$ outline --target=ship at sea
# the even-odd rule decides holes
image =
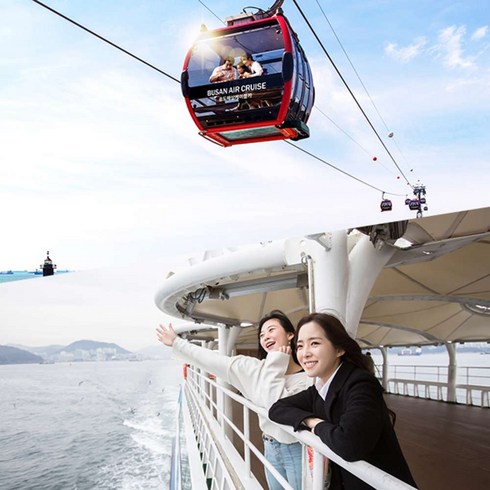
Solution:
[[[0,271],[0,283],[16,281],[35,278],[41,276],[41,277],[50,276],[54,275],[56,270],[56,274],[62,274],[70,272],[68,269],[58,270],[56,264],[53,264],[48,251],[44,260],[42,264],[37,268],[33,270],[10,270]]]

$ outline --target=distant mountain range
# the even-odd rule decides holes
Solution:
[[[15,347],[7,346],[0,345],[0,365],[11,364],[36,364],[42,363],[45,361],[42,357],[27,351]]]
[[[0,364],[16,364],[37,363],[70,361],[105,360],[117,360],[170,359],[172,350],[161,345],[151,346],[140,350],[134,353],[125,349],[114,343],[101,342],[90,340],[78,340],[66,346],[58,345],[51,345],[39,347],[31,347],[19,345],[0,345]]]

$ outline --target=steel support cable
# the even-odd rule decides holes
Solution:
[[[197,1],[204,7],[215,17],[222,23],[225,25],[227,24],[215,13],[202,1],[200,0]]]
[[[392,193],[385,191],[366,182],[361,179],[356,177],[341,169],[323,159],[304,149],[290,142],[291,141],[283,140],[288,144],[292,146],[298,150],[318,160],[334,169],[355,180],[373,189],[388,195],[397,196],[405,196],[405,194],[400,194]]]
[[[369,156],[372,157],[372,154],[365,148],[354,138],[331,118],[321,109],[317,106],[315,106],[314,109],[319,112],[327,119],[340,131]],[[377,161],[377,164],[381,165],[385,170],[395,176],[396,176],[395,172],[394,172],[389,168],[382,163]]]
[[[155,66],[147,62],[135,55],[98,34],[68,17],[59,12],[38,0],[31,0],[34,2],[71,23],[82,29],[103,41],[126,54],[139,61],[147,66],[164,75],[172,80],[178,82],[180,85],[180,80],[172,76]]]
[[[342,50],[358,79],[369,99],[371,103],[383,124],[387,132],[391,131],[390,130],[371,96],[367,88],[363,82],[359,74],[345,49],[341,41],[329,20],[326,14],[319,1],[320,0],[315,0],[324,17]],[[408,166],[410,168],[409,162],[401,150],[395,138],[394,143]],[[414,169],[410,169],[411,173]]]
[[[128,55],[169,78],[170,79],[180,84],[180,80],[172,76],[128,51],[89,29],[38,0],[31,0],[39,5],[73,24]],[[355,180],[373,189],[388,195],[397,196],[405,196],[405,194],[398,194],[385,191],[366,182],[361,179],[354,176],[310,152],[299,147],[288,141],[284,141],[296,149],[318,160],[334,169]],[[199,0],[200,3],[203,3]]]
[[[376,130],[360,104],[344,78],[337,67],[333,60],[330,56],[327,51],[316,32],[309,21],[299,5],[296,0],[293,0],[293,2],[297,8],[306,23],[332,65],[361,112],[383,147],[398,170],[405,180],[408,185],[413,188],[412,184],[410,182],[403,171],[400,167],[383,141],[379,134]]]
[[[322,13],[331,30],[340,46],[350,65],[357,77],[373,106],[380,119],[385,127],[386,130],[389,131],[389,129],[372,98],[361,78],[344,47],[337,34],[320,4],[318,0],[316,2]]]

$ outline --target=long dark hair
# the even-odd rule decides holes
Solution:
[[[297,341],[299,332],[302,326],[310,322],[314,322],[321,327],[324,332],[327,339],[338,349],[344,350],[344,354],[340,357],[342,361],[347,361],[364,370],[371,372],[367,360],[358,344],[347,332],[339,319],[331,315],[323,313],[312,313],[302,318],[298,324],[295,336],[295,346]]]
[[[276,319],[287,333],[292,333],[294,336],[296,332],[294,326],[285,313],[280,310],[273,310],[265,316],[260,320],[258,329],[257,333],[258,343],[258,358],[263,359],[267,356],[267,352],[265,350],[261,345],[260,340],[261,329],[266,322],[272,319]],[[294,362],[298,364],[298,361],[296,355],[296,347],[295,336],[291,341],[291,349],[292,355]]]

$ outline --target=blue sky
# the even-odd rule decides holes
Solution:
[[[200,138],[184,106],[179,85],[30,1],[3,0],[0,24],[0,204],[3,211],[0,269],[36,269],[48,249],[60,269],[85,270],[156,261],[169,256],[415,216],[403,203],[409,189],[384,151],[291,1],[285,0],[284,10],[298,34],[312,67],[316,90],[316,105],[309,122],[312,137],[297,144],[374,186],[395,194],[393,213],[379,213],[380,193],[349,178],[279,141],[222,149]],[[429,215],[490,205],[488,178],[490,163],[490,41],[488,5],[479,1],[343,1],[299,1],[329,53],[411,183],[421,180],[428,190]],[[186,51],[203,22],[211,29],[221,24],[199,1],[50,0],[45,3],[179,79]],[[205,4],[221,18],[240,12],[248,2],[206,0]],[[328,17],[383,119],[379,118],[323,16],[319,4]],[[255,1],[254,5],[267,8],[273,1]]]

